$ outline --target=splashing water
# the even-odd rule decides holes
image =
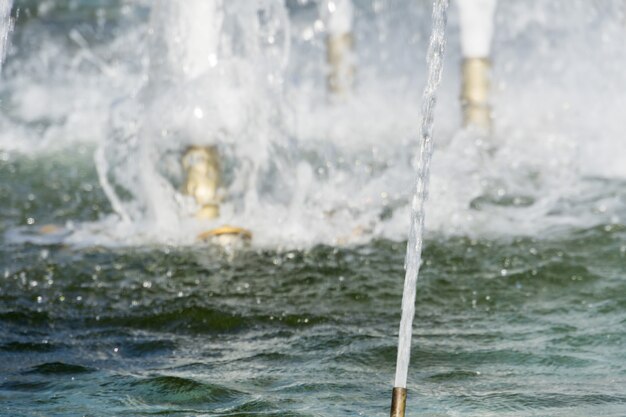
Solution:
[[[345,103],[329,106],[325,92],[326,66],[324,55],[326,28],[315,3],[268,1],[253,4],[245,1],[223,1],[216,55],[211,54],[207,33],[188,44],[207,11],[194,12],[186,27],[176,5],[158,6],[158,2],[124,1],[110,8],[86,1],[77,1],[76,19],[94,18],[68,27],[62,2],[43,2],[35,14],[22,13],[13,40],[15,51],[3,70],[0,148],[8,155],[40,157],[51,152],[91,154],[95,147],[99,177],[93,191],[108,196],[95,219],[51,216],[36,221],[72,224],[66,243],[81,246],[97,245],[194,244],[196,233],[216,225],[191,219],[195,204],[181,193],[180,153],[188,144],[218,145],[222,157],[225,197],[220,221],[253,230],[255,246],[305,248],[320,244],[362,243],[377,239],[406,240],[415,168],[405,149],[415,145],[414,127],[426,71],[414,64],[425,56],[431,14],[426,2],[401,1],[393,8],[385,2],[356,3],[354,35],[358,78],[354,96]],[[489,167],[482,165],[475,135],[459,130],[458,73],[452,70],[440,93],[437,157],[432,164],[432,186],[426,208],[430,207],[428,234],[480,237],[486,236],[541,235],[557,228],[584,227],[622,220],[625,205],[608,190],[626,176],[621,156],[626,150],[621,138],[624,76],[623,24],[619,17],[623,2],[558,1],[553,7],[536,0],[528,3],[502,2],[498,9],[494,53],[493,107],[496,115],[493,138],[499,150]],[[458,63],[458,17],[453,3],[450,10],[450,62]],[[201,63],[179,55],[184,51],[205,50]],[[592,178],[606,179],[608,188],[597,187]],[[588,105],[605,99],[606,109]]]
[[[9,39],[9,35],[13,28],[13,21],[11,17],[12,0],[0,0],[0,70],[2,69],[2,65],[4,61],[6,56]]]
[[[412,326],[415,310],[416,287],[421,261],[425,215],[424,205],[428,197],[428,187],[433,146],[434,111],[437,98],[436,93],[442,78],[443,61],[446,42],[445,33],[449,0],[438,0],[434,2],[432,19],[433,25],[427,58],[428,66],[428,78],[423,97],[422,112],[422,121],[420,133],[421,143],[419,154],[417,178],[412,205],[410,230],[405,263],[406,272],[402,303],[402,314],[399,333],[397,364],[395,383],[395,387],[406,388],[411,346]]]
[[[129,226],[141,240],[168,240],[193,243],[200,222],[194,219],[194,203],[180,192],[182,177],[180,162],[182,150],[191,145],[218,145],[225,159],[248,162],[247,166],[231,166],[234,184],[230,183],[229,191],[234,201],[244,180],[271,163],[269,151],[281,137],[275,126],[280,113],[276,102],[282,81],[282,73],[289,51],[287,15],[282,2],[270,1],[252,5],[240,3],[225,5],[220,0],[177,3],[164,0],[155,3],[150,11],[149,80],[138,96],[130,98],[113,110],[112,133],[100,146],[95,154],[100,182],[121,222],[111,219],[109,225],[127,231]],[[228,220],[233,209],[226,206],[219,221]],[[258,200],[260,196],[250,193],[246,198]],[[252,114],[254,121],[245,117]]]

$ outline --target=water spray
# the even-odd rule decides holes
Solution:
[[[414,195],[412,202],[411,223],[405,263],[405,279],[402,303],[402,311],[399,335],[396,374],[391,407],[391,417],[404,417],[406,408],[408,367],[410,359],[412,328],[415,310],[416,286],[421,260],[424,224],[424,207],[428,192],[430,165],[433,149],[433,138],[434,110],[436,102],[436,93],[441,80],[445,47],[446,42],[445,33],[449,0],[434,0],[432,16],[433,27],[431,33],[427,58],[428,68],[428,80],[423,94],[422,111],[422,119],[420,133],[421,142],[418,160],[418,169]]]

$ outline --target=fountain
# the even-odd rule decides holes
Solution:
[[[445,32],[447,17],[448,0],[435,0],[433,7],[432,21],[433,25],[427,58],[428,66],[428,81],[423,93],[422,118],[420,133],[421,142],[418,157],[418,172],[412,204],[410,228],[405,265],[405,280],[402,303],[402,315],[400,324],[396,374],[392,399],[391,417],[401,417],[405,416],[407,379],[410,357],[413,319],[415,314],[416,287],[421,260],[423,241],[425,214],[424,208],[428,195],[428,190],[431,160],[433,151],[433,141],[434,113],[437,89],[441,81],[443,66],[443,59],[446,43]]]
[[[152,5],[150,23],[150,66],[148,82],[137,97],[129,97],[113,109],[112,134],[97,148],[96,159],[100,181],[120,221],[137,229],[138,233],[155,230],[154,238],[193,242],[197,237],[204,239],[238,237],[248,240],[251,234],[247,229],[222,224],[232,220],[232,204],[242,203],[237,198],[244,190],[233,187],[233,182],[241,187],[270,162],[268,150],[279,136],[274,123],[280,114],[270,105],[278,99],[282,83],[282,73],[290,49],[286,10],[280,1],[269,1],[262,5],[224,4],[220,1],[194,1],[179,3],[163,0]],[[250,163],[233,167],[236,172],[224,175],[222,161],[234,161],[233,152],[238,160]],[[246,117],[253,113],[258,124],[250,126]],[[237,146],[247,141],[247,146]]]
[[[165,414],[319,416],[377,415],[381,413],[381,368],[396,352],[389,324],[397,321],[401,274],[407,272],[394,415],[404,413],[408,381],[410,415],[623,415],[624,333],[626,234],[626,171],[623,115],[626,51],[623,46],[622,0],[500,1],[490,97],[495,121],[491,134],[499,151],[484,159],[475,144],[484,137],[463,126],[458,65],[465,56],[458,40],[462,17],[453,2],[449,7],[444,81],[437,91],[436,133],[432,129],[435,88],[441,76],[446,1],[436,3],[429,73],[421,62],[426,54],[432,15],[429,1],[355,1],[351,34],[332,41],[318,0],[189,1],[193,17],[178,8],[187,1],[20,0],[20,11],[0,85],[0,415],[140,415]],[[345,96],[329,91],[329,46],[346,53],[351,42],[358,78]],[[251,248],[230,253],[210,244],[219,228],[230,224],[252,232]],[[426,88],[421,138],[415,127],[423,84]],[[412,212],[406,271],[401,269]],[[202,31],[200,24],[212,18],[217,30]],[[422,145],[419,158],[410,151]]]

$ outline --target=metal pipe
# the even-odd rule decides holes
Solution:
[[[354,41],[352,31],[353,33],[354,8],[352,0],[323,0],[320,6],[321,8],[320,13],[327,31],[326,46],[326,55],[328,67],[327,82],[327,89],[334,96],[345,96],[351,91],[354,83],[354,77],[355,71],[354,62],[353,45]]]
[[[204,219],[214,219],[219,217],[219,207],[220,199],[218,194],[218,190],[220,185],[220,178],[219,155],[216,147],[212,146],[205,147],[201,146],[192,146],[187,149],[182,160],[183,166],[186,172],[186,180],[184,186],[184,192],[194,198],[199,207],[197,217]]]
[[[199,207],[196,217],[203,220],[214,220],[220,216],[220,206],[221,198],[219,190],[221,183],[219,154],[216,146],[190,146],[183,156],[182,164],[186,172],[186,178],[184,186],[184,193],[193,197]],[[197,240],[212,242],[226,247],[248,244],[252,238],[252,233],[248,230],[238,227],[226,225],[200,233]]]
[[[346,33],[337,35],[332,34],[327,37],[327,60],[329,68],[327,79],[327,85],[328,91],[335,95],[339,96],[348,94],[352,90],[354,79],[355,69],[351,59],[353,46],[353,37],[351,33]]]
[[[490,58],[495,23],[494,19],[498,0],[458,0],[461,35],[461,46],[463,58],[461,67],[462,75],[462,82],[460,99],[463,112],[463,123],[464,127],[474,126],[487,131],[491,130],[492,120],[492,115],[489,101],[490,87],[491,63]]]
[[[407,394],[407,388],[394,387],[392,393],[392,399],[390,417],[405,417],[406,404]]]
[[[489,131],[492,124],[492,116],[491,107],[489,102],[490,88],[490,79],[491,67],[490,60],[486,58],[465,58],[462,62],[461,104],[463,111],[463,123],[465,127],[474,126]]]

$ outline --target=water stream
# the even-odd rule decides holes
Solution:
[[[2,65],[5,59],[9,42],[9,35],[13,28],[13,22],[11,18],[11,12],[12,8],[13,0],[0,0],[0,70],[2,69]]]
[[[449,0],[438,0],[434,2],[432,18],[432,30],[427,57],[428,67],[428,74],[427,83],[423,93],[422,118],[420,133],[420,149],[418,155],[416,185],[411,207],[411,222],[405,262],[405,280],[402,301],[402,313],[399,332],[398,352],[395,381],[394,387],[406,388],[408,371],[410,359],[413,320],[415,313],[416,287],[421,263],[424,235],[425,213],[425,204],[428,197],[428,189],[430,173],[430,167],[433,151],[434,112],[437,99],[437,91],[441,82],[446,41],[447,10],[449,5]]]

